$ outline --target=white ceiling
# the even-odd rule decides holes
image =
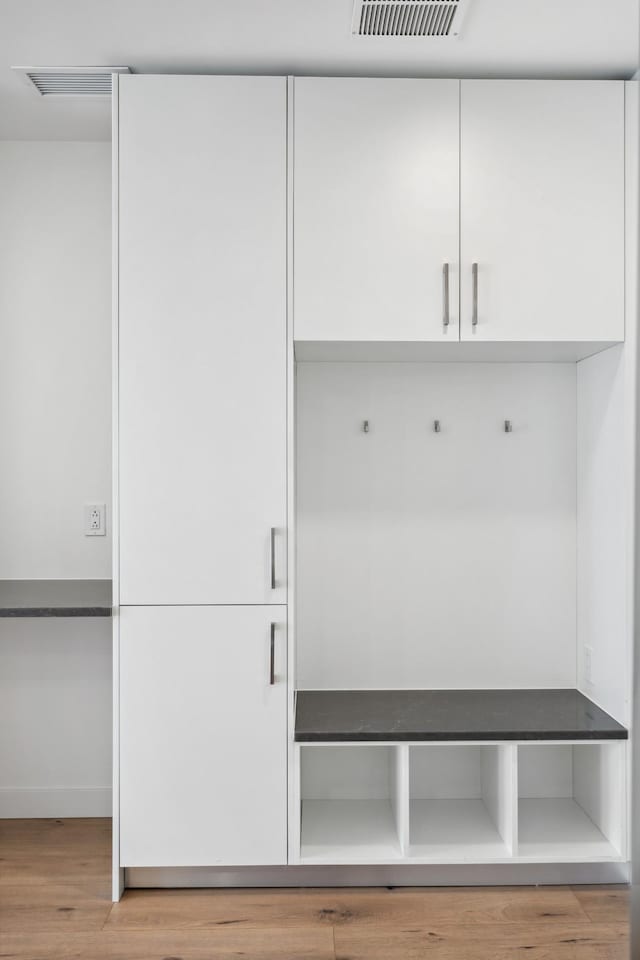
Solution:
[[[469,0],[470,7],[460,40],[351,38],[352,0],[0,0],[0,139],[109,139],[109,105],[104,102],[64,102],[38,98],[9,69],[11,65],[129,65],[135,72],[236,73],[431,76],[530,76],[630,78],[639,64],[639,0]]]

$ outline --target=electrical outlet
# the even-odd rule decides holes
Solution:
[[[84,508],[84,532],[85,536],[104,536],[106,533],[106,504],[87,504]]]
[[[585,681],[591,685],[593,682],[593,650],[591,646],[585,646],[584,653]]]

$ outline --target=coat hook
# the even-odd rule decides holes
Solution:
[[[364,434],[369,432],[369,421],[364,419],[363,424],[363,430]]]
[[[507,433],[511,433],[513,429],[511,420],[505,420],[504,423],[504,432]]]
[[[433,422],[433,429],[435,433],[440,433],[441,431],[441,425],[440,420],[436,419]]]

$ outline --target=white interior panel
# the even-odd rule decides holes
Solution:
[[[618,851],[623,851],[625,842],[625,820],[622,814],[624,807],[625,775],[625,743],[614,743],[598,745],[574,745],[573,753],[574,792],[577,802]]]
[[[483,800],[493,822],[510,853],[514,852],[516,841],[517,821],[516,812],[517,784],[517,749],[513,744],[494,747],[485,747],[482,752],[481,779]]]
[[[299,363],[297,367],[297,600],[298,686],[302,688],[575,687],[576,364]],[[439,419],[442,431],[434,433],[433,420]],[[505,434],[506,419],[514,430]]]
[[[468,798],[479,799],[482,795],[482,747],[457,744],[450,746],[422,746],[410,748],[410,794],[412,799],[453,799]]]
[[[625,371],[623,347],[614,347],[577,364],[578,463],[577,478],[577,592],[578,684],[581,689],[624,725],[629,722],[628,695],[628,634],[626,620],[626,544],[631,532],[627,512],[625,429]]]
[[[570,744],[562,744],[550,746],[531,744],[520,749],[518,762],[519,796],[526,798],[567,798],[573,796],[573,752]]]
[[[356,746],[351,744],[335,746],[313,746],[301,748],[301,778],[303,799],[322,800],[335,800],[382,799],[387,800],[391,797],[392,769],[394,748],[383,746]]]

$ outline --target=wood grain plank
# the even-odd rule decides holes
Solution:
[[[34,884],[3,887],[0,896],[0,930],[3,934],[12,933],[72,930],[97,931],[102,928],[112,907],[108,885],[103,880],[97,884],[88,882],[81,885],[69,884]]]
[[[31,933],[19,934],[11,933],[1,938],[0,956],[5,960],[171,960],[236,960],[243,956],[252,960],[334,960],[332,928],[328,927],[324,929],[312,928],[253,930],[220,929],[203,931],[152,931],[136,932],[104,931],[93,934],[64,933],[55,934]]]
[[[599,922],[629,922],[629,888],[625,886],[610,886],[585,886],[572,888],[573,892],[584,911],[591,920]]]
[[[383,924],[423,924],[437,921],[482,923],[540,921],[547,923],[585,922],[589,920],[570,888],[486,888],[386,889],[330,889],[127,891],[122,901],[114,906],[107,923],[109,927],[136,929],[212,927],[232,923],[248,928],[265,928],[284,925],[313,926],[318,924],[372,926]]]
[[[626,924],[540,924],[435,924],[417,929],[398,928],[387,925],[368,931],[346,927],[335,927],[336,960],[415,960],[426,957],[430,960],[507,960],[522,956],[560,960],[616,960],[628,950],[628,929]]]
[[[111,824],[109,819],[0,820],[0,887],[26,883],[66,882],[79,884],[96,881],[108,881],[111,859]]]

